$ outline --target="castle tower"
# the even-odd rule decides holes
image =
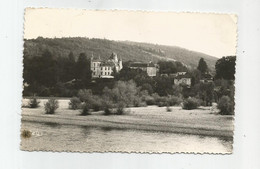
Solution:
[[[123,67],[122,60],[121,56],[118,63],[119,67],[119,72]]]
[[[113,52],[110,57],[109,59],[111,59],[114,63],[118,63],[118,59],[117,54]]]

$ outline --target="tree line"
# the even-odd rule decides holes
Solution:
[[[77,95],[80,89],[90,89],[93,94],[98,95],[103,95],[104,89],[106,87],[111,89],[120,81],[124,82],[133,81],[139,91],[146,91],[151,96],[155,94],[161,97],[167,97],[172,96],[184,99],[192,97],[200,100],[202,105],[208,106],[212,104],[212,102],[218,102],[222,96],[227,96],[231,103],[234,105],[234,94],[235,64],[236,56],[231,56],[223,57],[216,62],[215,70],[209,70],[207,64],[203,58],[200,59],[198,63],[197,69],[188,69],[186,66],[179,62],[167,61],[159,61],[159,74],[155,77],[149,77],[146,72],[136,69],[132,69],[128,68],[129,62],[123,62],[123,69],[119,72],[114,74],[115,79],[97,79],[93,83],[91,76],[90,61],[90,57],[84,53],[80,53],[78,57],[74,56],[73,52],[70,52],[67,57],[55,57],[50,51],[46,50],[38,57],[24,57],[24,85],[25,83],[23,94],[25,96],[33,96],[31,95],[44,96],[71,97]],[[186,72],[191,78],[191,87],[184,84],[178,85],[174,85],[174,76],[160,76],[160,74],[171,74],[178,72]],[[213,82],[204,82],[200,81],[208,74],[213,74]]]

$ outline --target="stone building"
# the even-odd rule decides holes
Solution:
[[[130,63],[129,67],[132,69],[140,69],[148,73],[146,74],[151,77],[156,76],[158,70],[157,65],[151,62],[147,63],[139,62],[133,62],[131,63]]]
[[[116,72],[118,72],[123,68],[122,61],[121,59],[118,59],[117,54],[113,52],[110,57],[106,60],[104,61],[99,58],[98,59],[94,59],[94,57],[91,58],[91,64],[92,78],[114,78],[113,74],[114,70]]]
[[[176,77],[174,77],[174,84],[177,85],[183,84],[188,86],[189,88],[191,85],[191,77],[185,72],[177,72],[176,75]]]

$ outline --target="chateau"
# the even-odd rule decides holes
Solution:
[[[100,58],[98,59],[94,59],[94,57],[91,58],[91,64],[92,78],[114,78],[113,74],[111,73],[115,72],[113,71],[118,72],[123,68],[122,61],[121,59],[118,59],[117,54],[113,52],[109,58],[105,61],[100,60]]]

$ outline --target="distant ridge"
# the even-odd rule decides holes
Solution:
[[[190,68],[196,68],[198,64],[200,58],[203,57],[211,70],[214,70],[215,64],[218,58],[212,56],[178,47],[174,46],[169,46],[153,44],[136,42],[126,41],[116,41],[104,39],[92,39],[79,37],[67,38],[45,38],[39,37],[36,39],[31,39],[25,40],[24,45],[24,57],[34,57],[41,56],[43,52],[47,49],[52,52],[54,56],[59,57],[67,57],[71,51],[73,52],[75,57],[78,57],[80,53],[84,52],[89,56],[99,57],[99,55],[102,60],[110,56],[112,52],[114,52],[125,61],[151,61],[156,62],[159,60],[169,60],[182,62],[185,65]]]

